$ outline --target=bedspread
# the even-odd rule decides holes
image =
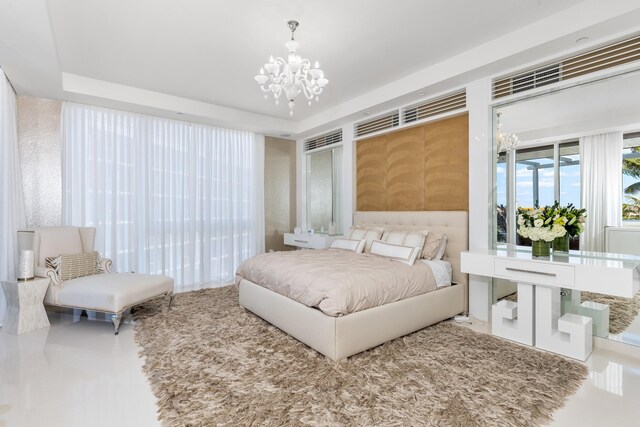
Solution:
[[[374,255],[362,254],[336,249],[323,249],[321,250],[303,250],[267,253],[245,260],[237,269],[237,281],[243,278],[283,295],[310,307],[317,307],[329,316],[339,316],[419,295],[436,289],[433,273],[427,265],[417,262],[411,266]]]

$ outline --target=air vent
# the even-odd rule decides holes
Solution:
[[[409,123],[444,113],[466,108],[466,89],[458,92],[446,95],[442,97],[422,103],[417,105],[406,107],[403,112],[403,123]]]
[[[309,151],[314,149],[331,145],[336,144],[342,142],[342,129],[341,129],[309,139],[304,142],[304,152]]]
[[[559,62],[498,79],[493,82],[493,99],[525,91],[553,83],[570,79],[635,61],[640,60],[640,35],[632,38],[615,43],[578,55],[567,58]]]
[[[395,111],[392,113],[377,117],[373,119],[358,123],[355,126],[355,136],[358,137],[379,131],[399,126],[400,123],[399,118],[399,111]]]

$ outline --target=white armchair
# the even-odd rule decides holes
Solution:
[[[46,268],[46,257],[57,257],[62,254],[76,254],[93,251],[95,236],[95,227],[49,227],[34,230],[33,245],[36,265],[35,270],[36,276],[50,278],[50,283],[44,302],[47,305],[88,310],[109,313],[117,336],[124,312],[134,306],[155,298],[169,296],[169,309],[173,300],[174,280],[168,276],[128,273],[111,273],[111,259],[101,259],[100,269],[103,274],[97,274],[61,281],[54,269]]]

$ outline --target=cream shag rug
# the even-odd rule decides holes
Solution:
[[[581,292],[581,302],[588,301],[609,305],[609,330],[610,334],[619,334],[623,332],[628,328],[639,313],[640,305],[640,293],[633,298],[627,298],[611,296],[597,293],[587,292]]]
[[[172,311],[166,312],[166,304],[160,301],[148,303],[135,313],[135,336],[145,360],[144,368],[157,398],[160,419],[164,426],[263,426],[300,425],[391,426],[533,426],[550,421],[553,412],[564,404],[565,399],[576,391],[588,373],[586,367],[580,363],[518,345],[450,323],[440,323],[337,363],[333,362],[239,306],[237,286],[177,294]]]

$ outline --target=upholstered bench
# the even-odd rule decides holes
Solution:
[[[174,280],[167,276],[130,273],[111,273],[111,261],[107,259],[93,260],[95,274],[77,273],[83,276],[68,278],[69,272],[62,274],[58,265],[51,266],[53,260],[65,258],[67,262],[61,264],[68,269],[82,270],[86,265],[78,265],[68,261],[70,259],[91,259],[95,236],[95,227],[49,227],[34,230],[33,244],[36,262],[36,276],[50,278],[49,287],[44,301],[46,305],[79,309],[109,313],[117,336],[124,312],[131,307],[156,298],[169,296],[169,309],[173,299]],[[74,258],[72,254],[79,255]]]

